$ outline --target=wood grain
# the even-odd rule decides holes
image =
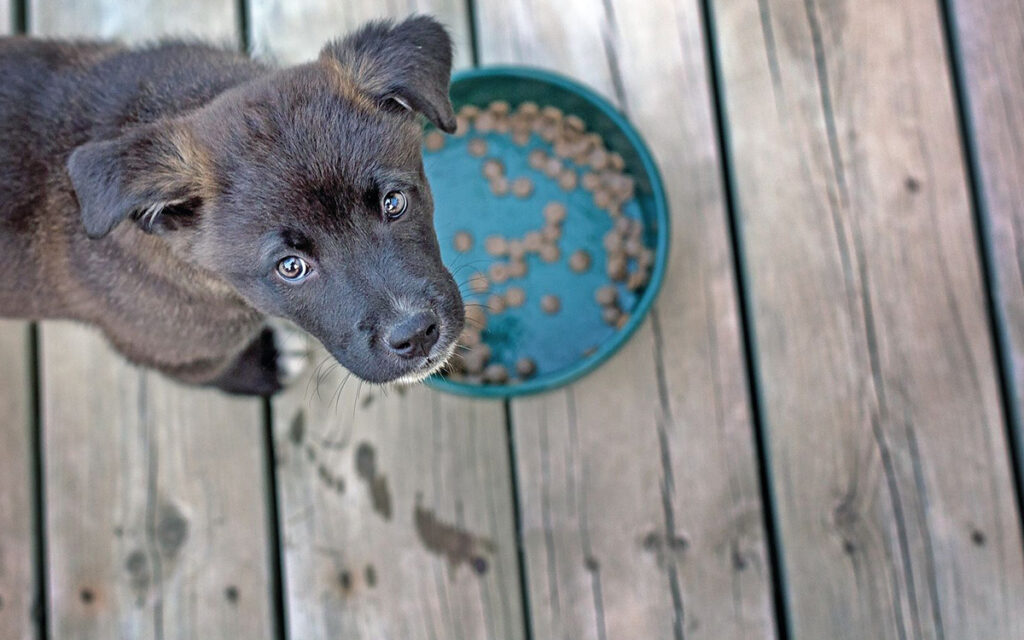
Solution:
[[[264,439],[261,403],[256,400],[231,399],[219,393],[181,387],[158,375],[131,367],[90,328],[45,322],[41,330],[42,411],[48,552],[50,624],[54,638],[270,638],[274,630],[271,582]],[[28,15],[34,34],[114,36],[135,41],[170,32],[200,33],[213,39],[237,39],[235,5],[228,2],[79,2],[69,7],[34,1]]]
[[[799,638],[1011,638],[1024,636],[1024,562],[976,245],[938,6],[928,0],[714,2],[714,20],[736,196],[758,355],[758,369],[793,633]]]
[[[1024,13],[1018,1],[998,0],[982,3],[954,0],[950,4],[961,74],[960,87],[964,93],[969,138],[974,148],[976,176],[983,226],[990,252],[996,313],[1004,339],[1011,408],[1018,436],[1018,463],[1024,461],[1024,307],[1024,185],[1021,180],[1024,170],[1024,80],[1020,63],[1024,46]]]
[[[567,390],[512,402],[528,591],[535,638],[767,638],[775,635],[767,556],[734,281],[698,3],[685,1],[636,3],[616,0],[604,4],[579,0],[556,4],[527,0],[508,2],[486,0],[476,5],[481,62],[530,64],[550,68],[590,84],[624,110],[648,141],[666,179],[672,211],[673,249],[665,286],[651,318],[611,362]]]
[[[289,635],[294,638],[391,638],[409,640],[433,638],[488,638],[516,640],[524,635],[504,405],[444,396],[420,387],[386,396],[351,379],[340,393],[345,376],[321,349],[318,357],[325,363],[273,402],[281,526],[284,548]],[[456,65],[468,65],[470,57],[467,19],[463,2],[396,3],[383,7],[373,2],[273,2],[260,0],[251,3],[252,48],[279,61],[296,62],[312,58],[326,40],[346,34],[369,18],[401,17],[414,12],[429,12],[448,25],[456,42]]]
[[[0,323],[0,424],[0,637],[15,640],[31,640],[39,637],[37,592],[38,582],[35,498],[32,463],[35,453],[32,445],[34,424],[30,336],[28,323],[2,319]]]

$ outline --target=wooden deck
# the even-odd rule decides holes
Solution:
[[[0,0],[0,26],[37,35],[114,37],[136,42],[165,34],[199,34],[287,64],[312,58],[324,42],[371,18],[429,11],[448,24],[456,41],[458,67],[514,62],[554,69],[594,86],[630,116],[652,146],[669,188],[674,232],[670,274],[651,317],[623,351],[597,372],[565,390],[505,403],[460,399],[417,388],[386,396],[351,383],[336,397],[340,375],[304,379],[270,404],[188,389],[127,365],[90,329],[59,323],[0,322],[0,640],[90,639],[423,640],[841,639],[910,638],[1012,640],[1024,638],[1024,545],[1021,528],[1024,354],[1024,13],[1018,0],[564,0],[344,0]]]

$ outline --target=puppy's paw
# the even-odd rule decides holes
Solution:
[[[286,387],[299,378],[309,366],[312,353],[312,346],[310,336],[289,321],[274,319],[268,322],[268,326],[273,335],[273,343],[276,351],[275,360],[278,384],[282,387]]]

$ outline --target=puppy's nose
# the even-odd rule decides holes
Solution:
[[[387,344],[394,353],[405,358],[409,358],[426,356],[439,339],[438,317],[431,311],[421,311],[408,316],[391,328],[386,340]]]

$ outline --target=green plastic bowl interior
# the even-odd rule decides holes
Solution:
[[[512,372],[517,358],[527,355],[538,364],[535,377],[500,385],[480,385],[434,375],[425,382],[438,390],[477,397],[506,397],[555,389],[592,371],[623,345],[645,318],[662,283],[668,256],[669,216],[662,184],[652,156],[636,131],[619,111],[591,90],[560,75],[531,68],[488,67],[455,74],[450,94],[456,110],[467,103],[483,107],[496,100],[506,100],[514,110],[521,102],[532,101],[542,106],[552,105],[585,121],[588,130],[601,135],[607,148],[622,155],[626,172],[636,180],[636,196],[622,207],[625,216],[642,219],[645,230],[644,243],[656,253],[648,285],[636,294],[619,285],[620,304],[631,316],[620,330],[604,323],[593,291],[607,282],[603,236],[612,226],[612,219],[594,204],[592,194],[580,187],[569,193],[527,163],[528,151],[540,147],[550,151],[550,145],[534,134],[525,148],[515,145],[508,135],[471,133],[461,137],[447,136],[443,149],[423,155],[435,202],[435,222],[444,260],[454,275],[468,304],[483,303],[489,294],[519,285],[527,292],[524,306],[491,316],[482,337],[492,350],[491,362],[505,363]],[[467,285],[470,274],[486,270],[492,259],[484,250],[484,238],[496,234],[512,238],[543,227],[542,207],[555,199],[569,207],[560,244],[561,258],[553,264],[542,263],[537,256],[529,256],[527,277],[493,286],[487,295],[472,293]],[[509,179],[528,175],[536,186],[530,198],[495,197],[480,170],[484,159],[497,156],[504,164]],[[591,269],[581,275],[568,269],[568,256],[578,249],[586,249],[592,257]],[[542,295],[551,293],[561,298],[561,312],[554,314],[545,313],[538,304]],[[467,231],[475,238],[471,251],[456,252],[452,240],[458,231]],[[485,137],[489,152],[483,157],[471,157],[465,146],[474,137]]]

